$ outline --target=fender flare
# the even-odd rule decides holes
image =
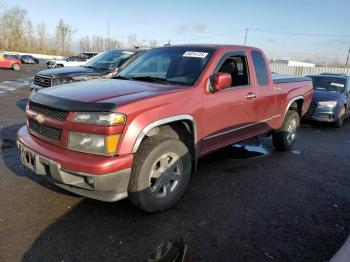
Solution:
[[[304,102],[305,98],[302,96],[297,96],[292,99],[291,100],[288,104],[285,110],[283,117],[283,122],[284,120],[286,115],[288,111],[288,110],[292,104],[294,102],[298,100],[303,100]]]
[[[197,149],[197,128],[196,123],[194,117],[188,114],[184,114],[180,115],[177,115],[162,119],[156,121],[149,124],[141,130],[141,131],[137,137],[132,150],[132,153],[136,153],[143,139],[148,132],[152,129],[159,126],[166,124],[183,120],[187,121],[191,121],[193,125],[193,130],[194,134],[193,134],[195,151],[196,153]]]

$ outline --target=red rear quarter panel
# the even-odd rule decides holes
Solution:
[[[294,82],[288,83],[283,83],[275,84],[276,96],[276,115],[280,115],[273,124],[273,128],[276,129],[280,128],[283,122],[286,113],[291,103],[297,99],[303,99],[303,103],[302,114],[304,114],[308,109],[311,102],[313,90],[312,88],[312,84],[311,80],[309,81]]]

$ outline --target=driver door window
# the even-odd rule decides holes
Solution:
[[[231,75],[232,82],[231,86],[233,87],[238,86],[242,86],[249,85],[249,74],[247,64],[247,60],[245,56],[230,56],[223,62],[218,71],[219,72],[227,73]]]

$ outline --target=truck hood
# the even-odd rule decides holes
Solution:
[[[56,86],[49,88],[40,90],[38,93],[54,97],[59,97],[65,99],[83,102],[104,103],[112,103],[116,105],[120,105],[145,98],[160,95],[171,92],[174,92],[189,87],[185,87],[170,85],[165,85],[145,82],[124,80],[112,79],[98,79],[83,82],[79,82]]]
[[[317,102],[324,101],[337,101],[341,100],[344,96],[344,94],[337,92],[326,91],[314,89],[313,96],[313,101]]]
[[[50,69],[39,71],[38,75],[48,76],[53,78],[54,79],[63,79],[75,77],[80,76],[98,76],[105,75],[108,71],[109,70],[104,70],[85,67],[62,67],[58,68]]]

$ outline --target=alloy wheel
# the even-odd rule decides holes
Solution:
[[[183,170],[182,163],[179,156],[174,153],[170,152],[163,155],[156,160],[153,165],[150,174],[149,181],[149,185],[152,196],[156,198],[162,198],[168,196],[176,190],[180,182]]]

